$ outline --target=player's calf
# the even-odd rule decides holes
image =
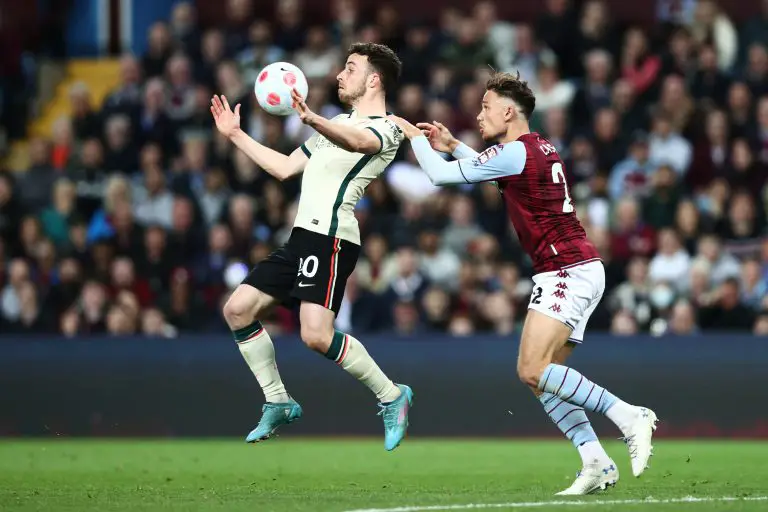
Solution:
[[[262,388],[267,403],[286,403],[291,400],[280,377],[275,360],[274,345],[267,331],[256,318],[261,312],[275,302],[273,298],[248,285],[240,285],[226,303],[223,309],[224,316],[232,332],[233,337],[237,344],[241,354]]]

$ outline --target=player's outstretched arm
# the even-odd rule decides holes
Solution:
[[[443,185],[473,183],[496,180],[507,176],[519,174],[523,171],[526,159],[526,149],[523,143],[518,141],[503,146],[496,146],[487,150],[495,152],[484,159],[479,156],[472,158],[464,158],[451,162],[447,162],[431,148],[430,142],[420,129],[403,119],[395,116],[389,116],[401,129],[406,137],[410,138],[413,151],[422,168],[434,185]]]
[[[295,108],[302,122],[313,128],[320,134],[344,150],[352,152],[368,154],[375,154],[382,150],[382,140],[374,131],[335,123],[315,113],[308,108],[302,96],[295,89],[291,92]]]
[[[288,156],[260,144],[240,128],[240,104],[236,105],[234,111],[232,111],[225,96],[218,97],[214,94],[211,104],[211,111],[215,121],[217,129],[250,158],[270,174],[281,181],[302,172],[308,160],[306,154],[299,147]]]
[[[477,157],[479,153],[454,137],[447,127],[437,121],[433,121],[433,123],[417,123],[416,125],[428,139],[431,146],[434,150],[452,154],[453,157],[457,159]]]

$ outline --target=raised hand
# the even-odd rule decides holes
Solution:
[[[434,120],[433,123],[417,123],[417,127],[422,130],[423,134],[427,137],[433,149],[447,153],[452,153],[458,145],[459,142],[444,125]]]
[[[233,113],[226,98],[223,94],[221,97],[214,95],[211,101],[211,105],[210,109],[215,121],[216,126],[220,133],[227,137],[231,137],[240,130],[240,109],[241,105],[237,103]]]
[[[317,116],[306,104],[304,99],[294,87],[291,92],[291,96],[294,108],[299,116],[301,121],[305,124],[312,126],[313,122],[316,120]]]
[[[401,129],[403,133],[409,140],[414,137],[422,135],[422,131],[418,128],[408,121],[400,117],[393,115],[386,116],[397,125]]]

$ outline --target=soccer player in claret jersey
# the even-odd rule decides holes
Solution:
[[[401,130],[386,117],[385,96],[399,77],[401,64],[394,52],[384,45],[358,42],[350,47],[344,68],[337,77],[339,98],[353,110],[329,120],[312,112],[297,92],[293,92],[294,105],[302,121],[317,132],[288,156],[261,145],[240,129],[240,104],[232,110],[225,97],[213,96],[211,109],[218,130],[268,173],[281,181],[304,172],[296,220],[289,241],[254,268],[225,304],[223,313],[244,358],[264,391],[266,400],[259,423],[246,439],[249,443],[268,439],[280,427],[301,417],[302,409],[286,390],[276,366],[274,345],[260,321],[275,304],[300,305],[301,338],[307,346],[333,361],[369,388],[379,400],[385,429],[385,449],[392,450],[398,446],[406,433],[412,391],[408,386],[393,383],[377,365],[361,343],[353,336],[334,330],[334,321],[342,302],[346,281],[354,269],[360,250],[360,233],[353,209],[369,183],[379,175],[393,159],[403,139]]]
[[[604,293],[605,273],[598,252],[589,241],[574,211],[561,158],[552,144],[538,133],[530,133],[528,121],[535,107],[535,97],[525,82],[508,73],[497,73],[488,81],[480,112],[477,118],[482,139],[493,145],[479,154],[459,141],[440,123],[421,123],[415,126],[404,120],[391,116],[410,140],[418,161],[433,183],[440,185],[495,182],[504,199],[508,215],[524,249],[532,259],[534,267],[534,287],[521,337],[517,368],[519,378],[531,388],[552,420],[579,451],[583,464],[574,483],[559,495],[582,495],[614,485],[620,476],[616,466],[601,446],[584,409],[604,414],[620,428],[629,449],[633,474],[638,477],[646,468],[652,449],[651,440],[656,421],[655,413],[647,408],[630,405],[564,363],[575,347],[582,343],[586,325]],[[450,153],[458,160],[446,162],[434,150]]]

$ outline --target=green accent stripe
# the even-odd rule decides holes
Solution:
[[[263,329],[262,325],[259,321],[255,321],[255,322],[243,328],[232,331],[233,336],[236,342],[240,343],[247,340],[259,331]]]
[[[345,335],[342,332],[335,330],[329,350],[325,353],[325,357],[333,361],[336,361],[340,355],[343,349],[344,345],[344,339]]]
[[[380,142],[380,147],[379,151],[376,152],[379,153],[384,149],[384,143],[383,138],[381,135],[375,128],[369,126],[365,128],[373,132],[378,138]]]
[[[305,144],[301,144],[301,146],[300,147],[305,154],[308,158],[312,156],[312,154]]]
[[[371,154],[367,154],[362,157],[347,174],[342,183],[333,206],[333,209],[328,236],[335,237],[338,229],[338,213],[343,201],[345,194],[350,182],[352,181],[375,155]]]

